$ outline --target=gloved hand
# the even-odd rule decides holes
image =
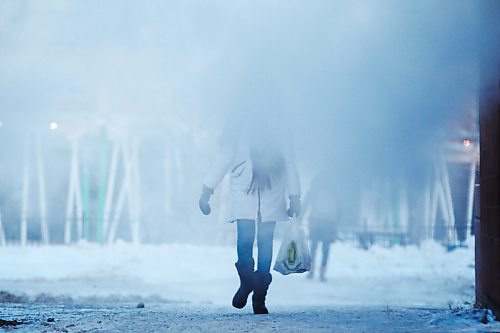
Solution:
[[[289,207],[287,212],[289,217],[297,217],[300,215],[301,205],[300,195],[292,195],[289,197],[290,201]]]
[[[211,211],[211,206],[210,208],[209,201],[210,197],[214,192],[214,190],[203,185],[202,192],[199,201],[199,207],[203,214],[205,215],[209,215]]]

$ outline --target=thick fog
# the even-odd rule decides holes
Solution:
[[[79,179],[86,240],[103,241],[110,237],[102,224],[117,222],[117,238],[132,239],[129,221],[139,229],[141,242],[174,241],[223,242],[235,232],[224,221],[224,183],[215,191],[213,215],[205,217],[198,211],[197,202],[204,176],[218,153],[218,142],[225,132],[248,131],[257,137],[265,135],[293,146],[305,196],[312,180],[319,173],[336,185],[347,209],[345,224],[353,228],[360,223],[362,189],[378,182],[419,192],[428,171],[438,160],[446,142],[470,138],[476,145],[474,119],[477,90],[479,15],[477,1],[432,0],[414,1],[251,1],[0,1],[0,209],[7,240],[18,242],[23,213],[28,220],[28,239],[40,240],[40,219],[46,214],[51,242],[63,242],[68,199],[78,191],[71,192],[72,151],[78,147],[75,179]],[[114,148],[118,157],[114,183],[110,181]],[[420,206],[409,205],[407,215]],[[120,192],[125,187],[120,211]]]

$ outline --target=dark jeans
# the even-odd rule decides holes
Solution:
[[[257,243],[258,251],[257,270],[261,272],[270,272],[273,250],[273,239],[275,224],[275,222],[260,222],[257,227]],[[256,230],[256,224],[254,220],[237,220],[237,245],[238,263],[243,264],[251,264],[253,261],[253,247]]]
[[[328,260],[331,242],[322,240],[322,252],[321,267],[326,267]],[[319,241],[319,240],[315,239],[311,239],[311,256],[313,263],[315,260],[316,254]]]

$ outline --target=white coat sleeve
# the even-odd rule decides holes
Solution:
[[[230,163],[232,159],[232,151],[227,147],[221,147],[218,155],[215,161],[209,170],[204,180],[203,184],[207,187],[211,189],[215,189],[222,180],[226,174],[228,170]]]
[[[300,195],[301,193],[300,182],[297,168],[295,162],[293,151],[290,149],[285,149],[284,156],[286,169],[287,185],[287,189],[288,195]]]

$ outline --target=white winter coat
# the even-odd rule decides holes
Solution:
[[[247,193],[248,188],[252,180],[252,164],[249,145],[243,140],[241,140],[233,145],[224,145],[204,181],[204,185],[214,190],[228,172],[229,174],[229,190],[230,194],[229,215],[229,221],[233,222],[239,219],[243,219],[256,220],[259,207],[259,193]],[[283,177],[273,183],[271,188],[260,192],[260,210],[263,222],[280,221],[288,220],[286,197],[292,195],[300,195],[300,187],[298,174],[291,149],[282,149],[285,167],[285,171]]]

